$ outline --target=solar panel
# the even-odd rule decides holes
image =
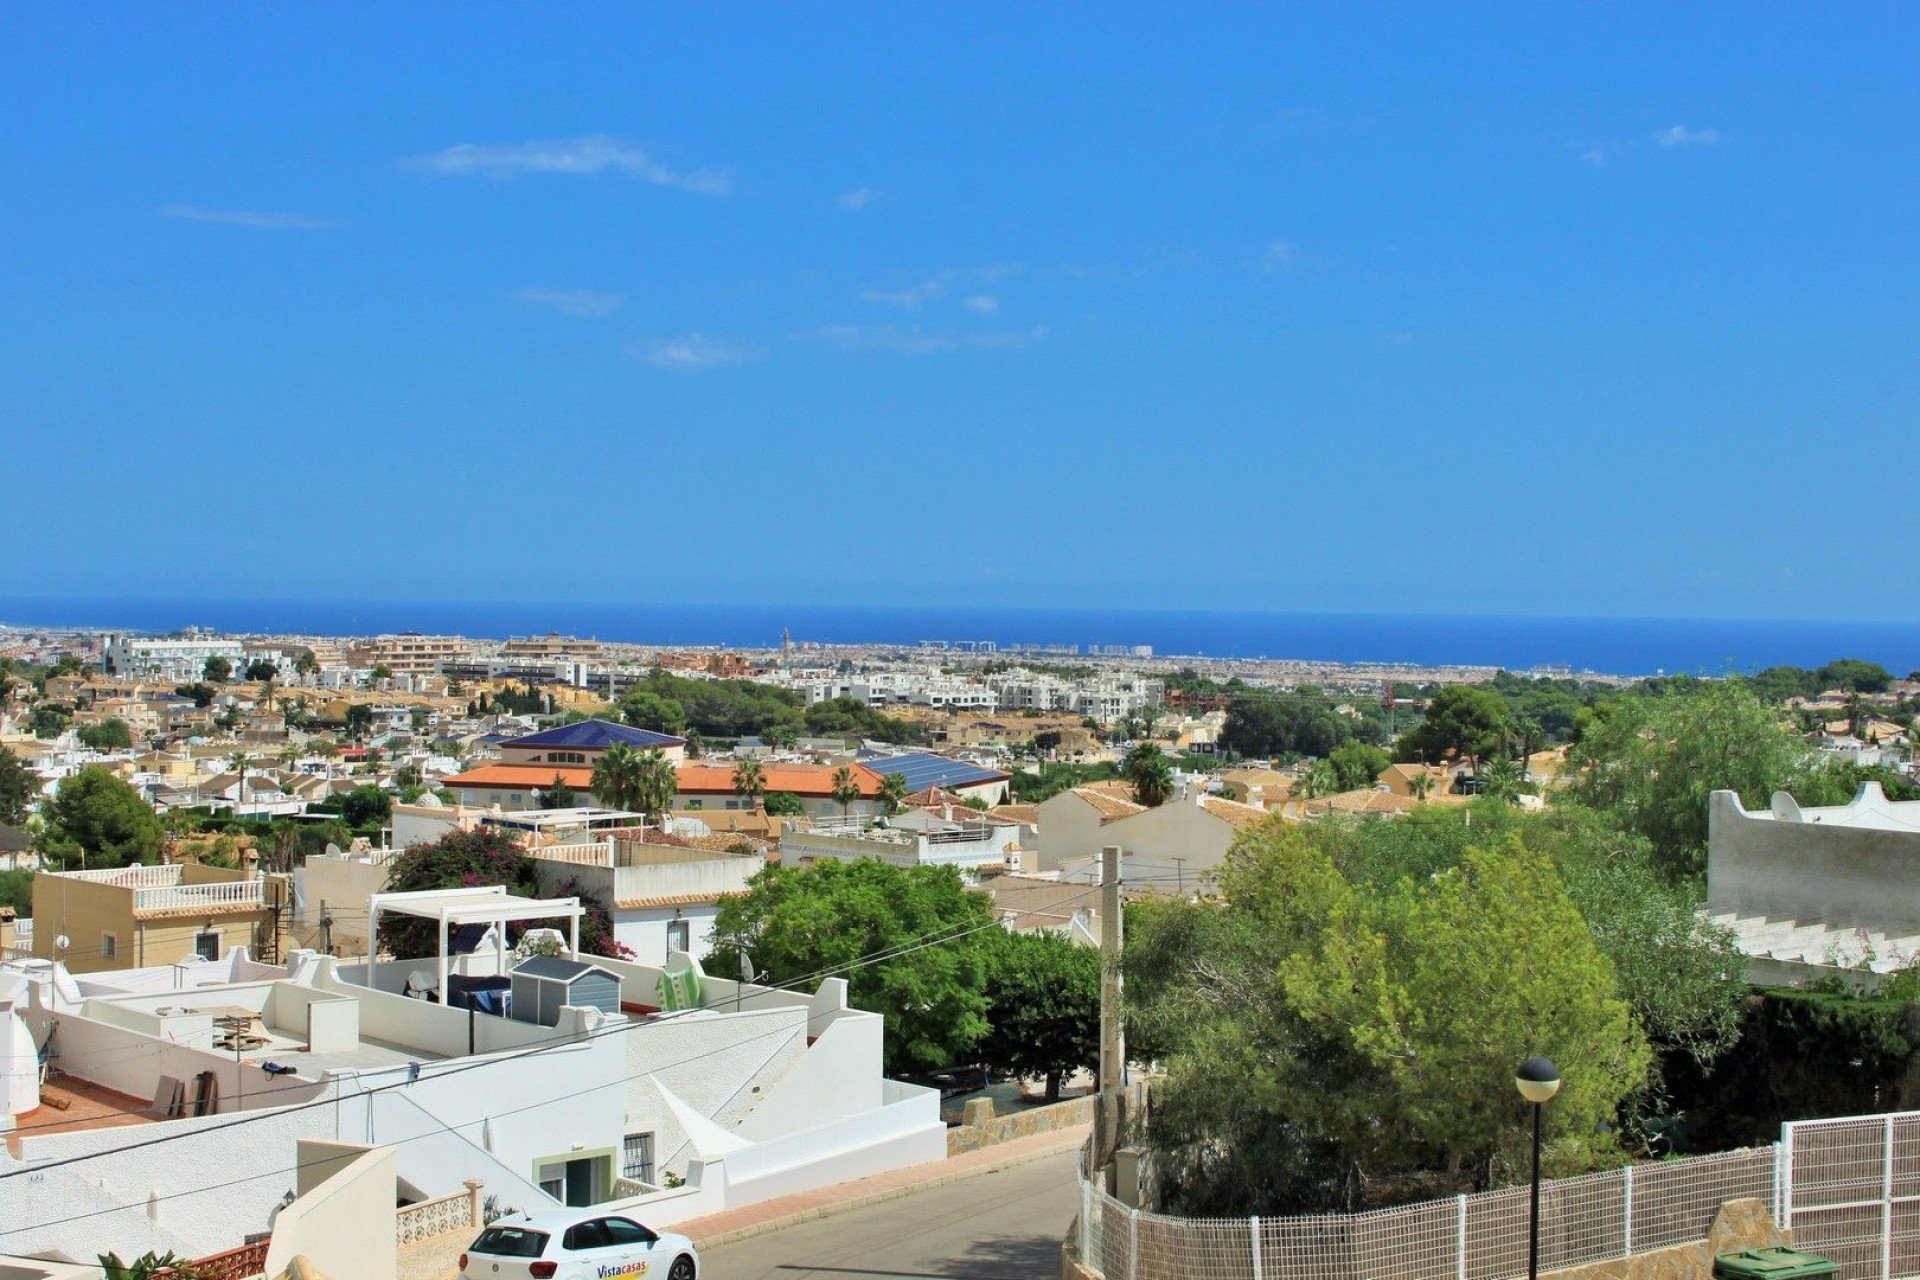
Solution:
[[[936,786],[949,789],[1003,780],[1006,774],[970,763],[930,754],[910,754],[862,761],[866,767],[883,775],[896,774],[904,777],[910,793]]]

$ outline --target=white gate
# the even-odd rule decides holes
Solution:
[[[1845,1280],[1887,1280],[1920,1275],[1920,1111],[1786,1123],[1782,1131],[1781,1225],[1791,1229],[1797,1246],[1833,1259]]]

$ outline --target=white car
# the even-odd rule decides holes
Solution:
[[[459,1258],[461,1280],[691,1280],[695,1280],[699,1266],[698,1253],[689,1238],[673,1233],[657,1233],[626,1216],[575,1211],[509,1215],[488,1226]]]

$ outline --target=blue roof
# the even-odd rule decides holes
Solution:
[[[909,792],[918,792],[934,786],[949,789],[1007,780],[1008,774],[963,761],[926,753],[915,753],[862,760],[864,766],[882,775],[895,774],[904,776]]]
[[[684,739],[597,719],[593,719],[560,726],[510,740],[506,745],[518,748],[571,748],[587,750],[603,750],[617,743],[624,743],[637,749],[660,748],[684,745]]]

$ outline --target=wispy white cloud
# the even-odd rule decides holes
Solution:
[[[843,350],[855,352],[881,352],[914,355],[931,355],[968,348],[987,349],[1014,349],[1032,346],[1044,340],[1049,331],[1044,326],[1018,331],[963,332],[951,331],[926,331],[916,327],[844,325],[832,325],[801,333],[798,337],[826,342]]]
[[[592,135],[575,138],[492,145],[460,144],[407,162],[412,167],[445,176],[486,178],[501,181],[532,174],[593,175],[611,171],[655,184],[707,195],[724,195],[731,189],[731,175],[719,170],[705,169],[683,172],[659,163],[645,148],[609,135]]]
[[[1683,125],[1677,124],[1656,134],[1656,142],[1663,147],[1690,146],[1711,146],[1717,144],[1720,139],[1717,130],[1710,128],[1690,129]]]
[[[335,229],[339,224],[331,218],[298,213],[209,209],[190,205],[174,203],[161,206],[156,213],[162,217],[216,224],[275,230],[322,231]]]
[[[676,337],[648,340],[632,343],[627,348],[629,353],[654,367],[687,372],[694,372],[743,363],[761,358],[765,354],[761,348],[712,338],[696,332]]]
[[[859,212],[875,199],[877,192],[868,187],[861,186],[841,194],[837,199],[837,203],[841,209],[851,212]]]
[[[1593,167],[1605,167],[1608,161],[1608,153],[1604,147],[1595,144],[1580,151],[1579,158],[1587,164]]]
[[[979,314],[986,315],[992,315],[997,313],[999,309],[999,299],[992,295],[982,294],[968,297],[964,299],[964,305],[969,309]]]
[[[516,301],[548,307],[567,315],[582,317],[597,317],[609,314],[625,303],[625,296],[615,292],[530,287],[517,290],[510,295]]]
[[[896,290],[867,289],[860,294],[863,300],[873,303],[909,309],[916,309],[939,298],[944,294],[954,275],[953,271],[944,271],[921,283]]]
[[[1297,255],[1297,247],[1292,243],[1283,239],[1273,239],[1264,251],[1261,258],[1261,268],[1269,274],[1291,267],[1295,262]]]

